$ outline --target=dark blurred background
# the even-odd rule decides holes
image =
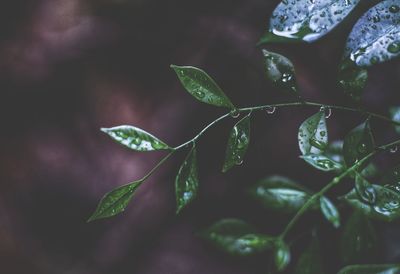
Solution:
[[[268,19],[279,0],[223,0],[215,1],[169,0],[15,0],[2,2],[0,16],[0,273],[61,274],[123,274],[128,273],[151,274],[223,274],[266,273],[269,254],[247,259],[231,258],[220,253],[196,236],[197,232],[221,218],[238,217],[256,225],[265,233],[278,234],[287,222],[289,216],[281,216],[263,209],[246,196],[246,189],[258,179],[273,174],[285,175],[315,190],[322,188],[332,176],[314,170],[298,158],[297,131],[301,122],[317,110],[312,108],[279,108],[273,115],[258,113],[253,116],[251,145],[243,165],[226,174],[220,173],[228,133],[234,123],[233,119],[210,130],[199,143],[200,193],[198,199],[179,216],[175,216],[174,177],[185,154],[176,155],[140,188],[126,212],[114,218],[87,224],[86,220],[93,211],[102,195],[113,188],[141,177],[157,163],[164,153],[140,153],[129,151],[116,144],[99,131],[100,127],[130,124],[146,129],[173,146],[190,139],[205,125],[222,114],[221,110],[195,101],[180,85],[169,64],[192,65],[203,68],[214,78],[237,105],[246,106],[286,101],[290,98],[264,79],[261,51],[254,45],[267,26]],[[337,70],[346,38],[356,18],[352,17],[318,43],[274,45],[267,47],[291,58],[296,67],[299,86],[304,98],[324,103],[353,105],[336,85]],[[386,115],[388,106],[399,105],[400,62],[392,62],[372,68],[363,103],[366,108]],[[334,230],[318,216],[307,216],[295,229],[294,235],[304,235],[294,250],[293,261],[305,246],[312,222],[320,227],[327,273],[334,273],[342,266],[338,258],[337,241],[341,230]],[[375,223],[381,240],[379,256],[364,259],[371,263],[400,261],[399,222],[388,225]],[[359,115],[334,111],[328,122],[331,140],[340,139],[365,118]],[[389,125],[372,121],[377,143],[389,142],[396,137]],[[379,157],[376,164],[387,169],[400,158],[398,153]],[[350,181],[332,192],[333,196],[344,193],[352,187]],[[351,210],[343,206],[342,215],[345,220]],[[371,1],[354,12],[361,15]]]

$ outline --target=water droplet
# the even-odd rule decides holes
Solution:
[[[197,97],[202,98],[204,98],[205,94],[203,91],[198,90],[198,91],[195,92]]]
[[[395,54],[399,52],[400,50],[400,42],[394,42],[390,44],[389,45],[387,49],[389,52]]]
[[[326,131],[320,131],[320,136],[322,137],[326,136]]]
[[[398,150],[398,146],[395,146],[390,149],[390,153],[396,153]]]
[[[366,152],[367,148],[366,144],[365,143],[361,143],[363,144],[360,144],[358,148],[358,152],[362,154]]]
[[[397,5],[393,5],[389,7],[389,11],[392,13],[396,13],[400,11],[400,7]]]
[[[276,110],[276,107],[274,106],[270,106],[266,107],[266,110],[267,114],[274,114]]]
[[[238,118],[240,115],[240,111],[237,109],[233,109],[230,113],[231,117],[234,118]]]
[[[330,108],[326,108],[327,113],[325,117],[327,119],[329,119],[331,117],[332,113],[332,109]]]
[[[374,16],[372,19],[374,23],[377,23],[381,21],[379,20],[381,20],[379,16]]]

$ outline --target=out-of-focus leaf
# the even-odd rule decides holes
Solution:
[[[202,233],[203,237],[209,241],[218,248],[223,251],[233,255],[246,256],[261,252],[272,248],[275,240],[273,237],[258,233],[254,227],[241,220],[235,219],[223,219],[214,224]]]
[[[336,228],[338,228],[340,225],[340,216],[339,212],[336,207],[329,199],[325,197],[321,197],[320,200],[320,204],[321,210],[325,218]]]
[[[201,102],[209,104],[220,107],[226,107],[231,109],[235,109],[234,105],[212,78],[205,72],[201,69],[189,66],[181,66],[171,65],[185,89],[194,97]]]
[[[342,165],[345,165],[344,160],[342,152],[343,148],[343,141],[334,141],[328,145],[325,151],[325,155],[334,161]]]
[[[368,204],[374,204],[376,201],[377,195],[374,188],[371,183],[366,180],[361,174],[357,174],[356,176],[355,187],[357,194],[361,197],[362,201]]]
[[[298,139],[299,147],[303,155],[314,154],[320,154],[326,149],[328,142],[328,134],[325,115],[325,110],[322,108],[319,112],[304,121],[301,125],[299,129],[298,135]]]
[[[302,160],[303,159],[312,166],[320,170],[328,172],[329,171],[339,171],[343,169],[343,166],[339,163],[336,162],[324,155],[310,154],[308,155],[301,156]]]
[[[386,171],[383,175],[382,179],[380,181],[381,185],[385,185],[384,186],[393,190],[400,193],[400,165],[398,165],[388,171]]]
[[[294,273],[297,274],[323,274],[325,273],[323,269],[321,252],[318,238],[314,236],[310,244],[307,248],[301,255],[296,265]]]
[[[389,109],[390,115],[390,116],[393,121],[400,122],[400,107],[392,107]],[[395,126],[395,128],[396,132],[400,134],[400,126]]]
[[[341,270],[338,274],[396,274],[400,273],[400,265],[350,265],[352,266],[347,266]]]
[[[116,141],[121,144],[131,149],[138,151],[144,151],[167,150],[172,149],[166,144],[162,141],[145,131],[133,126],[124,125],[111,128],[102,128],[101,130],[107,134]]]
[[[348,61],[344,61],[340,67],[339,72],[338,80],[341,87],[345,93],[347,95],[355,101],[360,101],[365,87],[367,83],[368,77],[368,73],[367,69],[361,68]]]
[[[227,146],[225,160],[223,167],[223,172],[227,171],[236,165],[240,165],[243,161],[244,156],[247,150],[250,140],[250,114],[239,121],[233,128],[230,133]]]
[[[289,265],[291,258],[290,250],[287,244],[282,241],[277,241],[275,244],[275,257],[274,255],[275,263],[276,270],[280,272],[285,270],[288,265]]]

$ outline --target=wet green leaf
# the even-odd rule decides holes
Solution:
[[[325,273],[323,269],[321,251],[318,238],[314,236],[310,244],[307,248],[301,255],[296,265],[295,269],[294,274],[323,274]]]
[[[400,107],[392,107],[389,109],[390,115],[390,116],[393,121],[400,122]],[[400,134],[400,126],[395,126],[395,128],[396,132]]]
[[[286,41],[288,40],[312,42],[317,40],[329,32],[345,19],[361,0],[301,0],[293,1],[283,0],[274,11],[270,20],[270,29],[261,37],[259,44],[265,43]]]
[[[334,161],[342,165],[342,167],[345,163],[344,162],[344,158],[342,153],[343,147],[343,141],[335,141],[331,143],[330,143],[326,149],[325,151],[325,155]]]
[[[363,68],[357,67],[353,62],[343,61],[342,65],[340,66],[338,80],[341,87],[345,93],[347,95],[355,101],[360,101],[365,87],[367,83],[368,77],[368,71]]]
[[[366,180],[361,174],[357,174],[356,176],[355,187],[357,194],[359,195],[363,202],[370,204],[374,204],[376,201],[376,197],[377,195],[374,188],[371,183]]]
[[[258,181],[250,190],[250,195],[257,201],[262,204],[266,208],[282,212],[289,213],[293,213],[298,211],[311,196],[311,195],[305,188],[301,186],[289,179],[285,177],[279,176],[271,176]]]
[[[387,171],[383,174],[383,176],[380,181],[380,184],[386,186],[384,187],[390,188],[390,189],[400,193],[400,165],[398,165],[393,168]]]
[[[227,146],[226,151],[225,161],[223,167],[223,172],[225,172],[232,168],[233,166],[242,164],[244,156],[247,150],[250,140],[250,114],[248,114],[235,125],[231,131],[229,137]]]
[[[222,251],[229,253],[233,255],[244,256],[255,254],[272,248],[275,240],[273,237],[258,233],[254,227],[241,220],[235,219],[223,219],[214,224],[202,233],[202,236],[213,244]]]
[[[304,121],[301,125],[299,129],[298,136],[299,147],[303,155],[314,154],[320,154],[326,149],[328,142],[328,133],[326,124],[325,111],[323,108],[319,112]]]
[[[144,151],[167,150],[172,149],[166,144],[162,141],[155,137],[149,133],[143,130],[133,126],[121,125],[123,126],[119,126],[111,128],[102,128],[101,130],[112,138],[119,143],[131,149],[138,151]]]
[[[368,261],[369,258],[375,254],[377,242],[377,238],[375,230],[368,218],[360,211],[356,210],[350,217],[346,223],[340,240],[340,253],[343,263],[347,264],[352,263],[360,263],[364,261]]]
[[[185,160],[180,168],[175,181],[175,186],[177,209],[177,214],[186,206],[195,199],[197,195],[198,185],[197,155],[195,144],[187,156]]]
[[[297,94],[297,86],[295,74],[295,69],[293,63],[286,57],[282,55],[272,52],[266,51],[268,50],[263,49],[264,60],[266,76],[271,81],[278,87],[282,88],[288,91],[293,92]]]
[[[363,177],[368,178],[374,177],[378,175],[379,173],[378,167],[373,163],[369,163],[360,173]]]
[[[328,172],[329,171],[339,171],[343,169],[342,165],[332,160],[326,156],[324,155],[311,154],[302,156],[300,157],[303,159],[312,166],[320,170]]]
[[[352,266],[347,266],[341,270],[338,274],[396,274],[400,273],[400,265],[350,265]]]
[[[336,228],[338,228],[340,225],[340,216],[339,212],[336,207],[329,199],[325,197],[321,197],[320,200],[320,204],[321,210],[325,218]]]
[[[189,66],[181,66],[171,65],[171,67],[176,73],[179,79],[186,90],[199,101],[216,106],[222,107],[226,107],[231,109],[235,109],[234,105],[212,78],[205,72],[201,69]]]
[[[375,146],[374,140],[368,119],[366,122],[360,125],[351,131],[345,138],[343,146],[343,152],[346,165],[350,167],[356,163],[361,160],[373,151]]]
[[[277,241],[275,244],[275,255],[274,257],[276,270],[280,272],[285,270],[288,265],[289,265],[291,258],[290,250],[287,244],[286,244],[282,241]]]
[[[373,7],[362,16],[355,25],[347,41],[346,48],[344,56],[360,67],[367,67],[375,64],[384,62],[394,58],[400,56],[400,4],[398,0],[385,0]]]
[[[87,221],[90,222],[99,219],[111,217],[120,213],[124,211],[127,206],[132,198],[137,188],[140,186],[141,182],[135,182],[122,186],[118,187],[104,195],[104,196],[99,203],[95,211],[92,215]]]

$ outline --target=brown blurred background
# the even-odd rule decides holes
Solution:
[[[271,174],[286,175],[316,190],[321,188],[332,176],[314,170],[298,158],[297,129],[301,122],[317,110],[308,108],[278,109],[275,114],[257,113],[253,117],[251,146],[243,165],[226,174],[220,173],[228,131],[235,121],[229,121],[212,129],[199,143],[200,192],[198,200],[176,218],[173,180],[184,154],[178,154],[142,186],[124,214],[112,219],[87,224],[86,220],[103,194],[113,188],[141,177],[158,162],[164,153],[140,153],[129,151],[116,144],[99,131],[100,127],[130,124],[146,129],[172,145],[177,145],[192,137],[206,124],[222,114],[221,110],[195,101],[183,89],[168,65],[195,65],[204,69],[214,78],[237,105],[246,106],[285,101],[290,98],[264,79],[261,52],[255,45],[267,25],[268,19],[279,0],[221,0],[217,1],[169,0],[14,0],[2,3],[0,17],[0,273],[9,274],[29,273],[34,274],[123,274],[128,273],[151,274],[222,274],[267,273],[268,254],[246,259],[230,258],[215,250],[195,235],[200,230],[223,217],[238,217],[257,225],[264,233],[277,234],[289,219],[261,208],[247,197],[245,190],[258,179]],[[352,104],[336,85],[337,68],[347,37],[355,18],[346,21],[342,26],[315,44],[272,45],[267,48],[287,55],[295,63],[301,92],[306,99],[331,104]],[[373,68],[363,102],[368,109],[385,114],[388,106],[400,105],[399,86],[400,62],[392,62]],[[335,273],[341,265],[337,255],[336,239],[341,232],[334,230],[317,215],[305,220],[298,225],[296,234],[307,232],[294,251],[294,261],[307,242],[307,234],[313,222],[321,228],[327,273]],[[400,261],[399,224],[376,224],[381,241],[379,256],[364,259],[371,263]],[[360,115],[334,111],[328,122],[331,140],[340,139],[352,128],[363,121]],[[388,142],[396,137],[389,125],[373,121],[373,127],[378,143]],[[400,159],[399,153],[378,158],[377,165],[386,169]],[[352,185],[348,182],[332,194],[344,194]],[[374,1],[370,1],[355,12],[360,14]],[[351,209],[343,207],[342,213],[344,220]]]

